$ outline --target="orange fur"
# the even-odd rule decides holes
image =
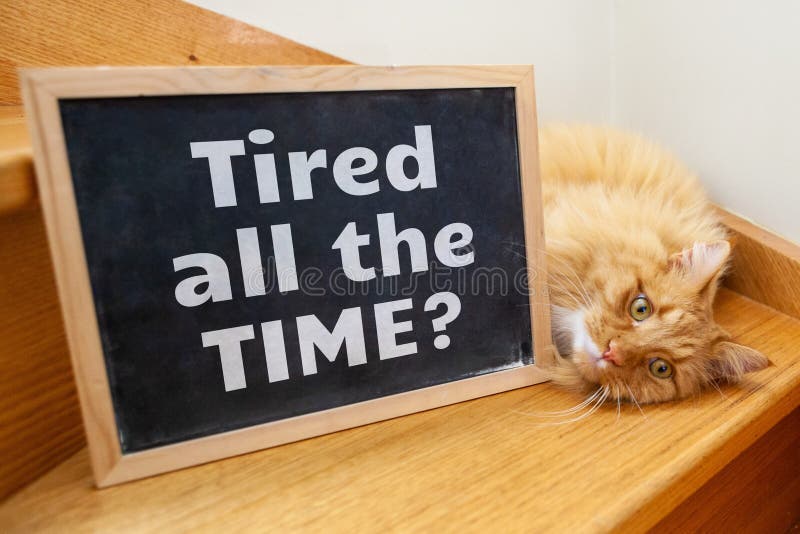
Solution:
[[[564,359],[553,371],[554,382],[585,392],[607,387],[611,398],[643,402],[658,402],[689,396],[718,380],[738,381],[745,372],[765,367],[768,361],[758,352],[731,342],[729,337],[713,320],[712,305],[718,282],[726,267],[730,249],[726,232],[715,216],[697,179],[678,161],[657,145],[631,134],[590,126],[551,126],[540,131],[540,147],[550,289],[553,308],[554,337]],[[641,322],[631,318],[630,303],[642,293],[652,304],[652,314]],[[672,377],[657,378],[648,366],[657,357],[671,364]],[[613,354],[614,361],[601,359],[603,353]]]

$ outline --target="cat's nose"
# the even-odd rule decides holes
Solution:
[[[615,365],[619,366],[621,363],[621,356],[619,353],[618,347],[615,341],[611,340],[606,350],[602,355],[602,359],[611,362]]]

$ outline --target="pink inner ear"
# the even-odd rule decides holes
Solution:
[[[715,378],[736,382],[745,374],[751,372],[760,370],[768,366],[769,360],[762,354],[754,349],[731,342],[721,342],[715,348],[715,358],[712,363]]]
[[[669,260],[669,268],[674,269],[680,269],[689,277],[692,283],[704,285],[721,270],[730,255],[731,249],[730,243],[724,239],[707,243],[696,243],[691,247],[671,256]]]

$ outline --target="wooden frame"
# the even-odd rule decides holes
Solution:
[[[547,379],[541,367],[549,364],[552,359],[546,283],[544,237],[539,176],[533,69],[529,66],[412,67],[394,68],[347,66],[303,67],[177,68],[95,68],[27,69],[21,71],[23,94],[33,142],[38,184],[77,385],[96,484],[100,487],[260,449],[537,383]],[[466,88],[514,87],[528,260],[535,259],[531,288],[531,317],[536,364],[394,395],[129,454],[121,453],[81,234],[58,103],[59,99],[165,95]]]

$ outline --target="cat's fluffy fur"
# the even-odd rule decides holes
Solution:
[[[717,219],[697,179],[684,166],[660,147],[635,135],[598,127],[578,126],[550,126],[540,132],[540,152],[554,336],[563,360],[552,370],[555,382],[586,392],[604,387],[613,398],[643,402],[666,401],[694,394],[717,380],[737,381],[744,373],[767,366],[767,358],[752,349],[733,343],[728,335],[713,322],[712,305],[718,282],[724,272],[731,249],[726,232]],[[632,300],[644,294],[652,305],[651,315],[642,321],[633,320],[630,310]],[[672,376],[659,379],[649,367],[657,357],[668,364]]]

